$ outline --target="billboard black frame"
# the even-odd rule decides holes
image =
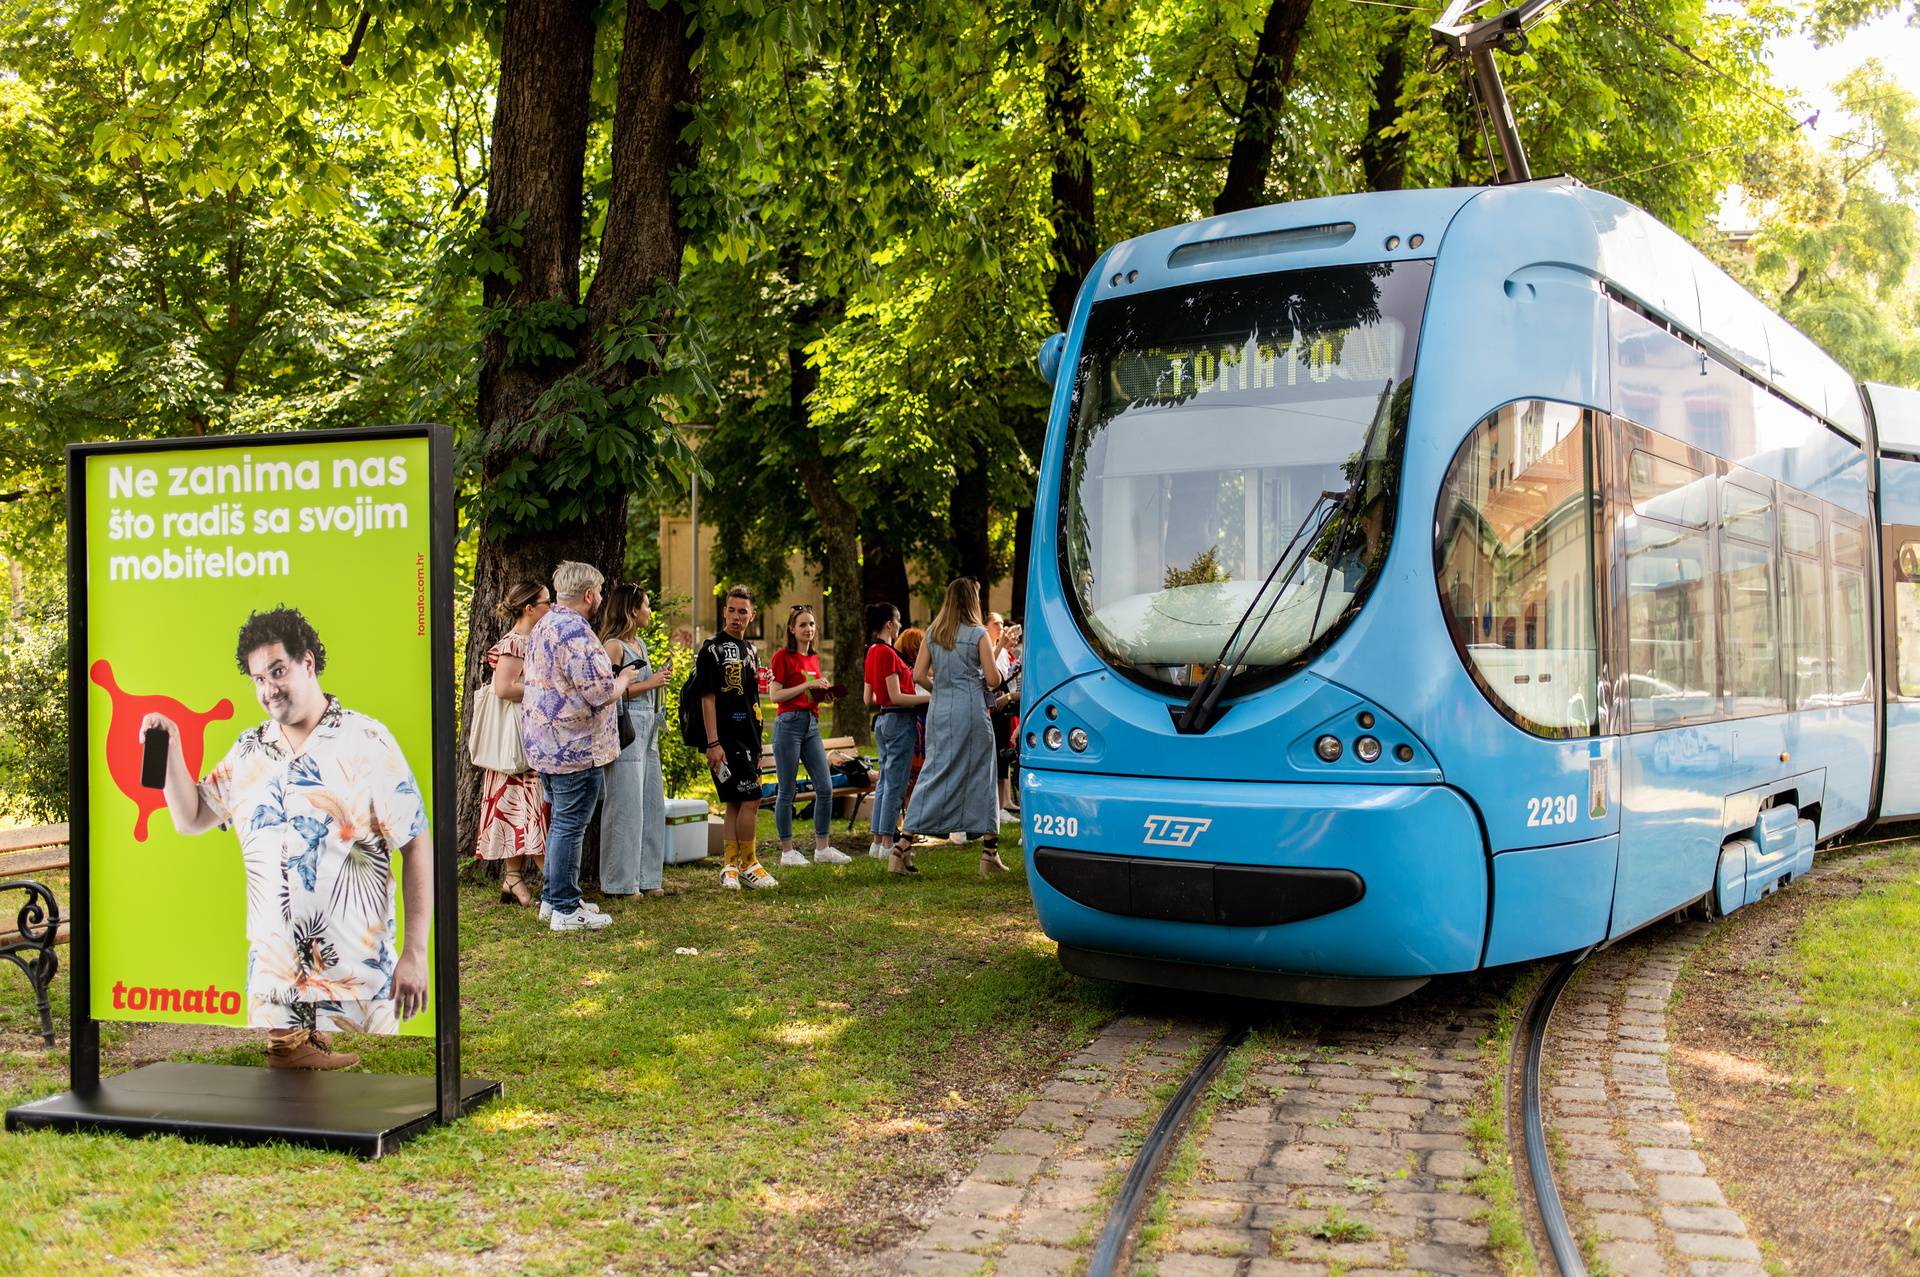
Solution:
[[[453,478],[453,438],[449,426],[425,424],[71,444],[65,450],[67,527],[70,912],[70,1091],[8,1110],[6,1129],[117,1130],[132,1133],[167,1133],[228,1143],[288,1141],[377,1157],[435,1122],[447,1123],[503,1091],[500,1083],[461,1078],[460,1063],[455,742],[453,566],[457,527]],[[229,1066],[157,1064],[104,1080],[101,1076],[99,1024],[91,1008],[91,911],[86,504],[85,465],[95,457],[383,439],[426,439],[430,477],[429,579],[432,683],[434,1070],[431,1093],[396,1075],[327,1075]]]

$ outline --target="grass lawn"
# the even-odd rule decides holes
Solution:
[[[1884,1154],[1907,1160],[1920,1150],[1920,848],[1905,847],[1888,857],[1897,872],[1869,886],[1859,895],[1812,916],[1797,936],[1793,956],[1806,1002],[1796,1041],[1829,1083],[1843,1092],[1848,1126],[1872,1136]],[[1920,1191],[1907,1184],[1908,1200],[1920,1200]]]
[[[1015,839],[1008,842],[1009,875],[978,879],[976,846],[922,852],[916,880],[890,878],[879,861],[781,871],[779,891],[731,893],[718,888],[717,863],[668,870],[669,898],[606,903],[616,925],[597,935],[550,935],[530,912],[498,906],[492,883],[465,883],[461,896],[465,1072],[505,1082],[507,1098],[376,1163],[283,1148],[242,1149],[106,1137],[0,1135],[0,1182],[8,1186],[0,1233],[0,1271],[89,1271],[116,1264],[229,1271],[695,1269],[811,1271],[899,1236],[906,1207],[997,1126],[1025,1089],[1117,1009],[1108,990],[1064,975],[1033,920]],[[0,967],[0,1105],[63,1089],[66,1055],[40,1052],[24,979]],[[110,1071],[159,1056],[254,1064],[262,1058],[255,1036],[187,1030],[198,1051],[182,1051],[171,1029],[114,1025],[105,1031]],[[348,1039],[373,1071],[431,1072],[426,1046],[408,1039]],[[865,851],[865,829],[835,839],[849,854]]]

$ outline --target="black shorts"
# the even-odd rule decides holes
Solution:
[[[758,802],[762,795],[759,761],[760,742],[756,734],[752,740],[722,737],[719,743],[725,752],[727,767],[730,773],[725,783],[721,783],[716,775],[715,780],[718,796],[722,802]]]

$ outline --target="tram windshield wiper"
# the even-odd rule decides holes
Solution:
[[[1180,734],[1204,734],[1218,720],[1221,697],[1330,524],[1338,519],[1337,542],[1327,549],[1325,573],[1311,628],[1317,630],[1321,608],[1339,555],[1344,551],[1369,487],[1367,469],[1372,462],[1376,435],[1386,416],[1395,382],[1389,378],[1381,393],[1358,455],[1359,464],[1347,490],[1321,492],[1304,516],[1229,635],[1215,661],[1173,720]],[[1247,624],[1271,590],[1272,596],[1259,620],[1247,631]]]

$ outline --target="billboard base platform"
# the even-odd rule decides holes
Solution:
[[[168,1134],[199,1141],[238,1144],[283,1142],[377,1158],[436,1124],[435,1079],[427,1076],[311,1071],[170,1062],[152,1064],[101,1080],[97,1090],[69,1091],[7,1110],[6,1130],[108,1131],[133,1135]],[[461,1114],[503,1093],[499,1082],[465,1079],[460,1085]]]

